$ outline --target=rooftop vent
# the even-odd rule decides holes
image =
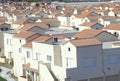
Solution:
[[[54,39],[54,42],[58,42],[58,38],[56,36]]]

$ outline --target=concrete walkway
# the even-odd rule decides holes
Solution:
[[[5,67],[1,67],[2,71],[0,74],[0,76],[7,80],[8,81],[15,81],[11,76],[10,78],[10,74],[7,72],[11,72],[9,71],[11,70]]]

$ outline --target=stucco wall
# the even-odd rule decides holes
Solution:
[[[101,45],[93,45],[95,46],[91,46],[79,47],[77,49],[77,68],[69,69],[67,69],[67,76],[72,78],[72,81],[74,81],[86,79],[97,77],[103,76],[102,69],[102,59],[101,61],[102,55],[102,49],[101,51],[102,47]],[[94,67],[88,68],[84,67],[83,61],[86,60],[83,58],[89,58],[90,57],[95,57],[96,59],[96,66]]]

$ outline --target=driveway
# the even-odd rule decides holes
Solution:
[[[1,67],[2,71],[0,74],[0,76],[4,78],[8,81],[15,81],[11,76],[10,78],[10,74],[7,72],[11,72],[9,71],[12,70],[5,67]]]

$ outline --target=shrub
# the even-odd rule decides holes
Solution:
[[[0,81],[7,81],[7,80],[1,77],[0,76]]]

